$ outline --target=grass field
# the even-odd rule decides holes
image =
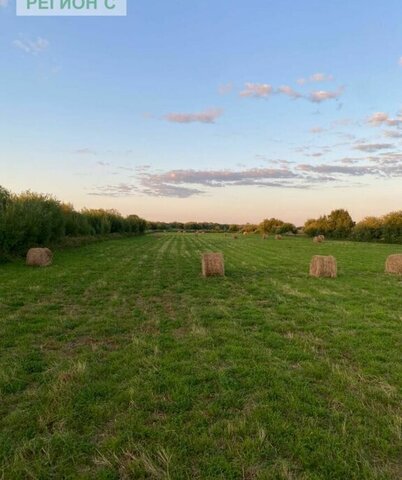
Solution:
[[[333,242],[317,245],[306,239],[294,238],[278,241],[251,236],[234,240],[229,236],[164,234],[101,243],[56,253],[54,265],[47,269],[29,269],[21,262],[0,266],[0,479],[333,479],[402,479],[401,444],[401,386],[402,278],[383,274],[386,255],[402,252],[402,246]],[[336,255],[340,272],[337,279],[308,278],[309,259],[316,253]],[[205,279],[200,276],[200,253],[206,251],[223,251],[226,261],[226,277]]]

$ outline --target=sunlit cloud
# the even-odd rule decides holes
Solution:
[[[244,89],[240,92],[240,96],[245,97],[267,98],[268,97],[273,93],[273,89],[272,85],[268,84],[252,83],[246,83]]]
[[[287,85],[283,85],[285,86],[280,86],[278,89],[278,93],[280,93],[288,96],[295,99],[303,97],[302,96],[302,94],[301,94],[293,89],[293,88]]]
[[[311,92],[307,98],[312,102],[315,103],[321,103],[328,100],[336,100],[341,96],[343,92],[343,88],[339,88],[338,90],[334,91],[319,90]]]
[[[147,164],[146,168],[138,169],[135,175],[129,177],[134,179],[131,183],[123,182],[96,187],[91,190],[91,195],[106,196],[122,196],[143,195],[159,197],[166,197],[187,198],[207,194],[213,189],[244,187],[296,189],[313,189],[326,184],[333,187],[353,185],[351,181],[354,177],[391,178],[402,178],[402,153],[380,151],[389,148],[392,144],[364,144],[362,151],[371,153],[379,151],[375,155],[359,157],[344,157],[331,163],[323,163],[319,164],[307,163],[295,164],[286,160],[275,160],[269,161],[277,166],[251,168],[204,170],[184,169],[170,170],[162,172],[153,171]],[[312,157],[320,157],[325,152],[316,152],[308,155]],[[258,154],[258,158],[264,157]]]
[[[399,114],[397,118],[391,118],[387,113],[383,112],[377,112],[373,114],[368,118],[367,122],[373,126],[380,126],[384,125],[391,126],[398,126],[402,124],[402,116],[400,115]]]

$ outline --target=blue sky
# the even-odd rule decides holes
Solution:
[[[271,1],[267,0],[229,1],[128,0],[128,16],[115,18],[15,17],[15,0],[0,0],[0,59],[1,63],[0,98],[0,183],[14,191],[32,190],[50,193],[77,206],[116,208],[126,214],[135,212],[149,219],[210,220],[232,222],[256,221],[275,215],[296,223],[338,207],[348,208],[356,219],[402,208],[402,181],[402,4],[397,1]]]

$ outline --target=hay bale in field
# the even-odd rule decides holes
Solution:
[[[312,258],[310,265],[310,276],[319,277],[324,277],[337,278],[337,263],[335,257],[331,256],[325,256],[317,255]]]
[[[386,261],[385,271],[388,273],[402,275],[402,254],[393,254],[388,257]]]
[[[243,234],[245,236],[249,235],[248,234],[248,232],[244,231]]]
[[[278,234],[276,235],[275,236],[275,240],[282,240],[283,238],[283,236]]]
[[[202,255],[202,274],[204,277],[215,276],[224,276],[224,258],[222,253],[206,253]]]
[[[320,243],[324,242],[325,238],[325,236],[323,235],[318,235],[314,237],[313,240],[314,243]]]
[[[50,249],[46,248],[31,248],[28,252],[26,258],[26,264],[29,266],[45,267],[51,265],[53,258],[53,254]]]

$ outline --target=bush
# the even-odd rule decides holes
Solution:
[[[110,234],[139,234],[144,233],[146,224],[144,220],[135,215],[125,218],[118,212],[114,210],[85,210],[78,212],[69,204],[63,204],[51,196],[27,192],[17,195],[10,194],[7,190],[0,186],[0,261],[15,255],[25,255],[28,249],[32,247],[48,246],[59,244],[66,237],[104,236]]]
[[[26,192],[18,196],[12,195],[2,213],[0,240],[1,250],[6,253],[13,254],[25,254],[28,249],[32,247],[55,243],[63,238],[65,234],[65,219],[60,204],[61,203],[49,196],[37,194],[29,192]]]
[[[304,233],[312,237],[320,234],[337,239],[349,239],[359,241],[382,241],[388,243],[402,243],[402,211],[392,212],[382,217],[367,217],[361,221],[355,224],[347,211],[342,209],[335,210],[328,216],[322,216],[317,219],[311,219],[306,222],[304,226]]]

